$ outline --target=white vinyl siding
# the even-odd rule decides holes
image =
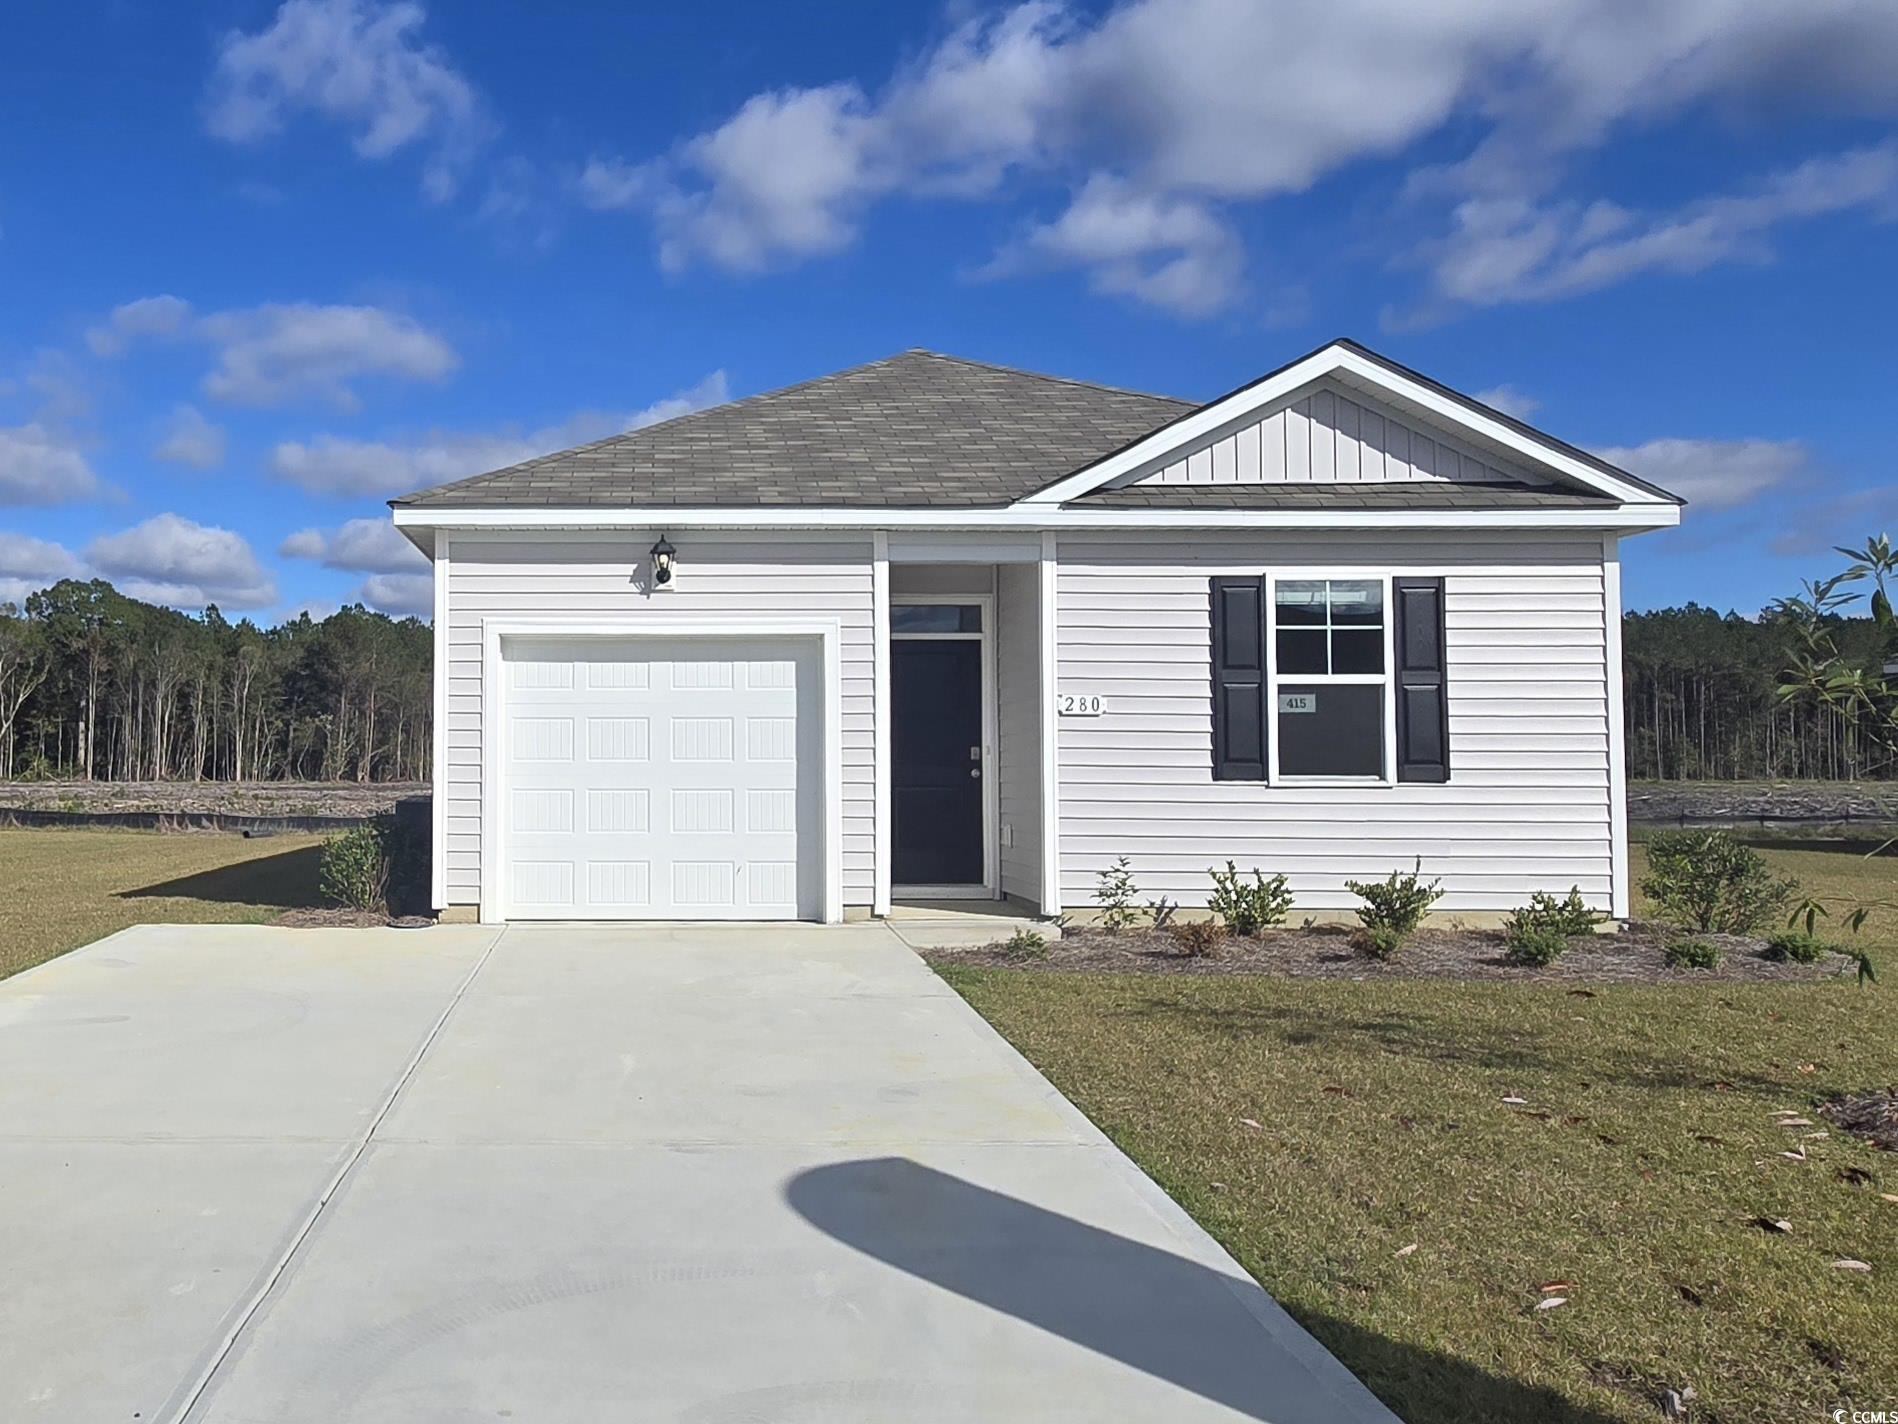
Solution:
[[[1128,853],[1143,894],[1203,906],[1210,866],[1232,859],[1242,868],[1287,873],[1302,910],[1353,908],[1344,880],[1380,878],[1422,856],[1424,874],[1444,881],[1440,911],[1502,911],[1521,905],[1532,890],[1580,888],[1591,904],[1608,910],[1613,876],[1603,546],[1597,535],[1394,532],[1239,536],[1062,535],[1057,589],[1060,691],[1104,696],[1103,716],[1059,719],[1062,897],[1066,906],[1089,907],[1101,868]],[[1444,576],[1451,772],[1449,783],[1343,787],[1212,780],[1209,578],[1318,569]]]
[[[871,904],[874,854],[872,607],[871,543],[868,535],[789,535],[672,531],[679,550],[677,591],[658,594],[644,592],[647,554],[659,531],[641,534],[454,534],[446,592],[445,755],[438,788],[446,803],[446,890],[448,905],[476,905],[480,895],[483,618],[561,617],[578,622],[593,618],[757,620],[762,633],[773,618],[835,618],[841,622],[842,760],[842,880],[845,906]]]
[[[1260,417],[1248,417],[1246,422],[1169,459],[1164,466],[1139,479],[1139,483],[1176,484],[1339,482],[1358,483],[1433,481],[1493,483],[1524,480],[1526,476],[1493,455],[1485,455],[1433,425],[1332,385],[1323,385]]]
[[[1039,905],[1041,898],[1041,807],[1039,659],[1039,574],[1035,565],[1009,564],[997,567],[998,693],[1000,864],[1002,893]]]

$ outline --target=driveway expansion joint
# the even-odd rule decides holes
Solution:
[[[491,938],[381,1102],[367,1127],[363,1130],[273,1264],[265,1271],[263,1278],[175,1409],[164,1416],[165,1424],[186,1424],[209,1395],[217,1376],[289,1274],[299,1254],[313,1236],[327,1207],[341,1192],[373,1141],[377,1129],[392,1110],[508,930],[504,925]]]

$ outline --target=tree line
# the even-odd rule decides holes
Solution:
[[[430,775],[432,632],[415,617],[397,620],[355,604],[318,621],[306,614],[270,629],[228,620],[213,606],[197,617],[128,597],[104,581],[66,580],[28,596],[24,608],[0,604],[0,778],[35,777],[98,780],[419,780]]]
[[[127,597],[102,580],[66,580],[29,596],[23,609],[0,604],[0,776],[110,780],[426,780],[430,773],[432,636],[428,625],[352,605],[320,621],[305,615],[270,629],[227,620],[212,606],[200,618]],[[1626,615],[1623,626],[1628,774],[1641,779],[1850,779],[1898,775],[1873,732],[1870,707],[1835,698],[1789,698],[1780,693],[1799,640],[1784,606],[1751,618],[1693,605]],[[1876,673],[1893,651],[1874,618],[1825,615],[1843,663]]]
[[[1626,614],[1623,627],[1627,775],[1639,779],[1835,779],[1892,778],[1895,769],[1880,749],[1877,709],[1835,699],[1790,697],[1781,692],[1795,663],[1798,634],[1783,606],[1750,618],[1689,603],[1685,607]],[[1843,664],[1876,676],[1891,653],[1888,636],[1871,617],[1837,616],[1826,620]]]

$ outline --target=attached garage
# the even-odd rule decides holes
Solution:
[[[683,622],[673,626],[581,631],[490,626],[487,680],[496,733],[484,758],[491,771],[482,917],[489,919],[825,920],[840,917],[833,850],[835,754],[832,629],[737,632]]]

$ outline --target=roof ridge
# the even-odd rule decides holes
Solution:
[[[1077,378],[1062,376],[918,347],[906,350],[902,355],[918,355],[962,365],[1118,395],[1124,395],[1184,405],[1197,409],[1201,403],[1186,398],[1145,391]]]

